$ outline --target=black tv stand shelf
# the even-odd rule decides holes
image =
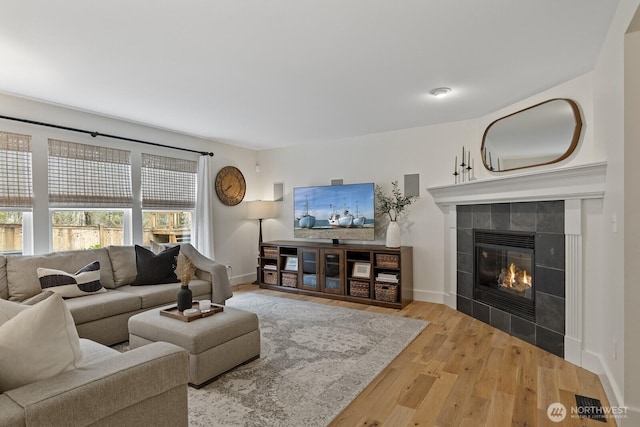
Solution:
[[[258,270],[258,284],[263,288],[293,293],[310,295],[392,308],[401,309],[413,300],[413,278],[412,247],[388,248],[382,245],[341,244],[298,241],[271,241],[262,243],[260,247],[260,264]]]

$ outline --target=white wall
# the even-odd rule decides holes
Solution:
[[[255,172],[256,152],[254,151],[132,123],[6,95],[0,93],[0,114],[4,115],[94,131],[202,151],[211,151],[215,153],[213,162],[215,171],[227,165],[234,165],[243,172],[247,181],[247,201],[256,198],[256,176]],[[54,138],[82,143],[125,149],[132,151],[132,181],[134,192],[134,204],[139,209],[133,209],[133,243],[141,243],[142,235],[140,205],[140,152],[153,153],[166,156],[197,160],[198,154],[100,137],[94,138],[88,135],[0,119],[0,130],[32,135],[34,194],[34,253],[44,253],[50,251],[50,242],[47,185],[47,138]],[[231,264],[236,275],[234,282],[242,282],[255,275],[256,260],[246,255],[257,253],[257,224],[253,221],[246,220],[246,207],[244,203],[234,207],[223,206],[216,198],[214,212],[215,254],[218,261]]]
[[[638,274],[637,262],[640,258],[640,221],[638,221],[640,209],[640,195],[637,187],[640,182],[640,168],[636,165],[640,155],[640,124],[637,120],[640,116],[640,28],[636,28],[635,32],[625,35],[625,99],[624,194],[625,199],[624,214],[625,218],[633,219],[625,222],[624,245],[625,282],[624,339],[624,373],[625,379],[624,390],[625,404],[633,408],[633,415],[639,417],[634,420],[636,425],[640,425],[640,369],[637,364],[640,359],[640,312],[637,305],[640,300],[640,287],[637,280]],[[634,19],[640,24],[640,9],[636,14]]]
[[[597,287],[593,287],[594,298],[587,302],[585,313],[593,313],[595,318],[587,330],[586,344],[594,356],[593,361],[598,363],[607,375],[619,405],[630,405],[630,414],[633,418],[623,422],[624,425],[638,425],[638,396],[627,401],[625,389],[634,390],[638,385],[631,385],[633,364],[637,364],[637,359],[626,361],[628,344],[625,340],[625,303],[637,307],[639,301],[625,297],[625,266],[624,237],[626,233],[625,202],[625,168],[624,103],[625,93],[624,70],[624,34],[640,2],[636,0],[621,0],[594,70],[594,138],[604,149],[608,164],[602,223],[603,238],[601,259],[599,263],[603,275]],[[617,222],[617,232],[613,232],[611,221],[615,215]],[[630,368],[630,372],[625,372],[625,364]]]

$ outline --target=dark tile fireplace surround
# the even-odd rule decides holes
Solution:
[[[471,316],[556,355],[564,358],[565,312],[565,256],[564,201],[531,202],[461,205],[457,206],[457,309]],[[474,299],[474,247],[473,230],[484,230],[533,232],[535,237],[535,316],[533,321],[505,311]]]

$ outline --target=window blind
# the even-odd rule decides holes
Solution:
[[[142,191],[142,207],[148,209],[195,210],[196,194],[197,161],[194,161],[142,153],[141,183]]]
[[[0,207],[22,210],[27,210],[31,209],[33,202],[32,171],[32,156],[30,144],[32,136],[0,131]]]
[[[49,139],[48,144],[49,154],[48,159],[49,197],[50,207],[88,207],[130,208],[132,204],[131,173],[131,158],[130,151],[108,148],[53,139]]]

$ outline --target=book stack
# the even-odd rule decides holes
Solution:
[[[277,268],[275,264],[265,264],[263,268],[266,270],[277,270]]]
[[[380,282],[393,283],[399,283],[399,275],[396,273],[391,273],[379,272],[376,277],[376,281]]]

